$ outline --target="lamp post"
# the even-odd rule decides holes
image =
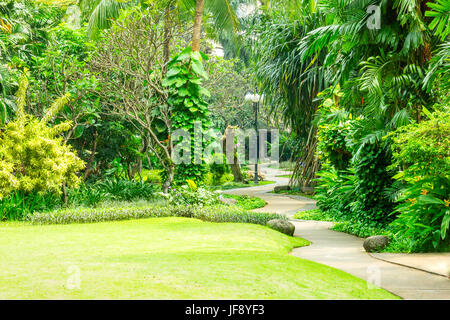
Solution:
[[[245,100],[253,103],[254,110],[255,114],[255,120],[254,124],[256,135],[256,141],[257,147],[256,152],[256,158],[254,176],[254,183],[255,185],[259,184],[258,175],[258,171],[259,151],[259,145],[258,124],[258,117],[259,101],[260,101],[262,97],[258,94],[247,93],[245,97]]]

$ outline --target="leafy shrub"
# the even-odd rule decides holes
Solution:
[[[315,196],[319,208],[338,220],[354,221],[356,223],[362,222],[375,227],[380,227],[388,225],[394,218],[391,214],[393,206],[392,202],[386,195],[386,188],[392,186],[391,179],[392,175],[387,172],[387,166],[390,162],[390,158],[381,147],[371,144],[367,144],[362,149],[361,154],[357,160],[353,162],[348,169],[339,171],[333,166],[328,164],[324,164],[321,171],[317,173],[318,178],[316,179]]]
[[[141,173],[142,180],[143,182],[152,183],[158,184],[162,182],[161,176],[160,175],[162,171],[163,170],[148,170],[144,169]],[[138,174],[136,174],[135,179],[136,179],[140,178]]]
[[[92,184],[82,184],[79,189],[71,189],[69,192],[69,204],[73,205],[94,206],[103,201],[131,201],[141,199],[147,199],[147,200],[156,198],[160,189],[158,185],[137,181],[133,181],[122,179],[111,178],[109,179],[105,179]]]
[[[9,220],[21,220],[29,214],[38,211],[45,211],[52,210],[61,205],[61,198],[52,194],[40,194],[36,192],[30,193],[26,193],[22,191],[14,191],[0,201],[0,221]]]
[[[355,221],[355,223],[363,221],[373,226],[387,225],[394,219],[391,215],[393,204],[390,197],[386,196],[386,189],[392,186],[392,176],[386,167],[390,165],[391,157],[388,143],[379,141],[378,137],[367,133],[367,119],[360,118],[352,119],[351,115],[339,107],[335,100],[329,98],[319,107],[320,115],[318,119],[318,142],[317,153],[322,163],[322,170],[318,174],[316,191],[319,208],[325,211],[330,210],[331,215],[342,220]]]
[[[64,186],[77,187],[81,180],[76,173],[84,168],[84,162],[73,152],[71,147],[64,144],[62,138],[57,136],[71,127],[71,122],[64,122],[52,127],[47,126],[48,121],[54,117],[69,99],[69,95],[60,98],[48,109],[44,117],[40,120],[25,113],[25,101],[28,84],[27,78],[22,77],[17,95],[17,120],[8,123],[0,133],[0,200],[16,191],[22,192],[26,195],[30,195],[30,199],[34,198],[33,194],[38,193],[42,195],[50,193],[60,195]]]
[[[232,173],[228,173],[224,174],[218,182],[216,181],[214,181],[213,174],[210,172],[209,172],[205,175],[204,184],[207,186],[211,187],[225,185],[223,184],[229,183],[234,181],[234,177]]]
[[[319,126],[318,135],[318,144],[317,148],[319,157],[323,162],[328,162],[339,170],[343,170],[349,167],[350,161],[353,155],[347,146],[346,140],[350,137],[351,121],[348,120],[344,122],[333,123],[326,123]]]
[[[167,194],[160,194],[168,200],[169,204],[174,205],[197,206],[204,206],[216,204],[219,202],[219,194],[197,186],[191,179],[189,186],[185,185],[175,188],[171,188]]]
[[[358,153],[359,155],[354,161],[352,165],[354,169],[355,177],[355,201],[351,204],[351,208],[353,219],[357,221],[366,222],[373,225],[386,225],[392,221],[394,217],[391,213],[394,206],[385,193],[384,190],[392,185],[392,175],[387,169],[391,162],[391,155],[386,144],[380,143],[366,143],[361,145]]]
[[[251,223],[265,225],[270,219],[288,219],[278,214],[249,212],[238,208],[224,205],[208,206],[204,207],[182,206],[152,205],[154,206],[130,207],[96,208],[80,208],[59,210],[47,213],[35,213],[27,216],[27,220],[35,224],[55,224],[84,223],[121,220],[157,217],[167,217],[171,216],[196,218],[201,220],[213,222],[224,222]]]
[[[212,163],[209,166],[209,170],[212,174],[212,185],[217,185],[221,184],[223,176],[228,173],[230,173],[230,168],[227,162],[226,156],[223,154],[216,154],[213,159]],[[217,158],[222,158],[222,163],[219,162],[221,161],[217,161]]]
[[[352,168],[347,171],[338,171],[332,166],[324,164],[323,166],[323,170],[317,173],[318,178],[316,179],[317,185],[315,188],[315,199],[317,199],[317,206],[323,211],[338,220],[348,220],[352,219],[350,206],[355,198],[355,191],[356,177]]]
[[[336,224],[331,228],[333,230],[347,233],[352,234],[359,237],[365,238],[374,235],[386,235],[392,237],[390,230],[383,227],[379,227],[367,225],[367,223],[355,221],[344,221]]]
[[[99,188],[105,192],[108,199],[112,200],[127,201],[139,199],[151,199],[157,196],[158,186],[153,184],[136,181],[132,181],[123,179],[109,179],[102,181],[98,184]]]
[[[241,172],[242,178],[244,181],[248,181],[250,178],[250,168],[249,170],[248,166],[242,166],[241,168]],[[234,179],[231,181],[229,182],[234,182]]]
[[[398,238],[404,238],[409,251],[446,250],[450,249],[450,154],[450,115],[447,109],[433,114],[429,114],[430,120],[400,128],[389,136],[393,140],[392,148],[394,161],[390,168],[394,170],[403,169],[394,177],[405,184],[398,199],[399,204],[394,210],[400,214],[392,224]]]

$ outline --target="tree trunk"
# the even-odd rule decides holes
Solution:
[[[243,179],[239,162],[237,155],[237,151],[235,150],[234,141],[234,134],[236,127],[228,126],[225,131],[224,135],[221,142],[222,144],[222,149],[231,169],[235,182],[242,182]],[[227,144],[228,148],[233,150],[233,155],[227,154]]]
[[[237,157],[235,157],[235,162],[231,164],[230,165],[231,170],[234,177],[234,182],[242,182],[243,180],[241,171],[239,162],[238,161]]]
[[[96,151],[97,147],[98,135],[96,128],[95,130],[93,147],[91,155],[85,169],[84,176],[84,182],[89,177],[92,172],[92,166],[94,162],[95,158]]]
[[[192,47],[193,51],[200,51],[201,27],[202,29],[202,19],[204,3],[204,0],[196,0],[196,5],[194,21],[193,34],[192,43]]]
[[[173,181],[174,177],[175,169],[175,165],[171,164],[167,169],[168,173],[166,181],[163,183],[162,188],[164,193],[168,193],[170,187]]]
[[[63,201],[66,206],[68,202],[68,194],[65,183],[64,182],[62,186],[63,196]]]
[[[172,2],[170,2],[167,6],[165,14],[164,33],[164,38],[163,59],[163,73],[164,77],[167,71],[167,65],[170,59],[170,52],[171,30],[171,13],[170,11],[172,6]]]

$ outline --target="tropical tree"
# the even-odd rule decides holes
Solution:
[[[442,95],[442,90],[430,90],[434,77],[445,78],[445,72],[440,72],[441,67],[448,63],[448,46],[442,42],[448,29],[448,1],[425,2],[412,0],[391,0],[387,1],[359,0],[331,1],[319,0],[306,2],[303,10],[297,10],[297,16],[291,11],[271,9],[270,14],[260,15],[260,25],[268,25],[276,31],[271,32],[267,26],[256,40],[257,44],[261,49],[255,56],[260,85],[263,90],[277,99],[276,108],[282,107],[287,119],[307,119],[292,126],[300,128],[310,126],[314,137],[314,128],[307,114],[314,114],[314,108],[307,108],[307,101],[314,101],[314,94],[308,98],[313,83],[317,87],[329,84],[333,86],[340,84],[343,90],[342,104],[349,111],[377,121],[365,121],[367,126],[362,128],[362,144],[379,142],[386,133],[413,120],[420,121],[422,105],[432,106]],[[294,92],[300,92],[304,88],[305,95],[296,103]],[[306,179],[304,166],[299,166],[303,171],[299,178]],[[281,12],[285,16],[284,23],[278,23]],[[302,132],[305,141],[309,141],[307,132]],[[287,93],[276,90],[280,88],[286,88]],[[316,81],[319,74],[322,82]],[[432,12],[425,14],[431,8]]]
[[[18,81],[21,72],[24,68],[28,68],[35,63],[35,57],[41,55],[45,48],[48,41],[49,30],[59,23],[65,12],[58,7],[51,7],[35,3],[34,1],[27,0],[11,1],[0,1],[0,125],[5,124],[13,118],[16,109],[14,95],[18,87]]]
[[[198,51],[200,43],[202,23],[205,10],[209,15],[217,30],[222,29],[227,32],[236,31],[239,26],[237,17],[230,0],[165,0],[158,3],[166,8],[166,23],[170,24],[169,14],[173,13],[182,19],[187,19],[187,16],[194,12],[194,19],[193,36],[192,38],[194,51]],[[111,20],[117,18],[120,10],[128,6],[143,5],[143,6],[150,5],[156,1],[132,0],[81,0],[80,4],[84,17],[89,21],[88,32],[90,36],[95,37],[99,30],[111,27]]]
[[[264,94],[266,104],[270,106],[273,114],[278,114],[300,142],[294,153],[299,156],[298,167],[294,174],[303,176],[303,184],[308,184],[313,177],[319,163],[314,156],[315,147],[315,130],[312,123],[318,104],[315,99],[317,94],[326,88],[326,74],[327,70],[322,68],[325,58],[325,51],[304,60],[300,52],[302,41],[309,32],[323,24],[323,18],[316,9],[314,1],[307,0],[299,2],[291,1],[279,1],[265,2],[252,18],[247,18],[246,50],[249,54],[251,67],[255,75],[259,90]]]
[[[430,90],[435,80],[442,89],[448,91],[450,88],[450,42],[449,38],[450,32],[450,2],[442,0],[437,0],[436,3],[429,2],[428,6],[432,9],[425,12],[425,16],[434,18],[429,24],[429,28],[434,31],[435,35],[439,37],[443,41],[433,53],[433,57],[431,61],[429,70],[424,80],[424,85]]]

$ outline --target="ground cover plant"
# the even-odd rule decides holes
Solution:
[[[258,197],[250,197],[246,195],[241,196],[235,195],[224,194],[223,197],[226,198],[231,198],[236,200],[236,204],[235,205],[241,208],[246,210],[250,210],[264,207],[267,203],[262,199]]]
[[[295,212],[294,218],[296,219],[305,220],[326,221],[335,221],[333,217],[324,212],[319,209],[314,209],[310,210],[300,211],[296,213]]]
[[[43,213],[35,212],[27,216],[26,220],[34,224],[58,224],[81,223],[89,223],[93,222],[138,219],[154,217],[191,217],[207,221],[218,222],[226,222],[251,223],[265,225],[270,219],[288,219],[285,217],[271,213],[259,213],[253,212],[234,206],[225,205],[203,206],[175,205],[169,206],[167,202],[157,203],[144,203],[143,204],[125,203],[112,205],[107,203],[106,206],[95,208],[74,208],[62,209]]]
[[[314,199],[313,195],[304,193],[301,189],[297,187],[293,187],[288,190],[277,190],[272,192],[278,194],[296,195],[308,198]]]

